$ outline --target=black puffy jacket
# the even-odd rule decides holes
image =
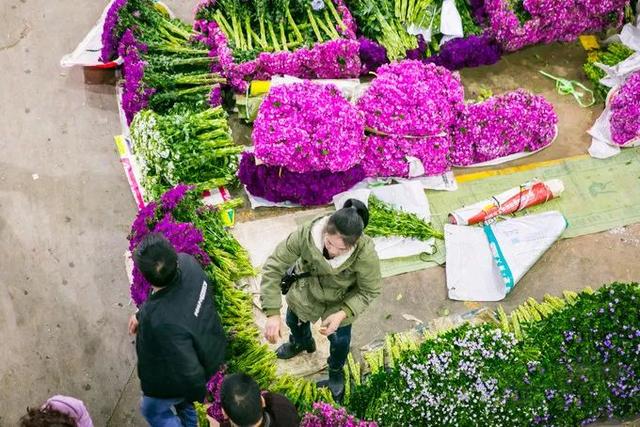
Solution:
[[[153,293],[141,308],[138,314],[139,323],[136,346],[138,358],[138,370],[142,391],[146,396],[160,398],[185,398],[191,401],[202,401],[206,393],[206,384],[210,377],[217,371],[224,360],[227,343],[220,319],[214,305],[212,287],[198,261],[188,254],[180,253],[178,257],[178,274],[171,285]]]

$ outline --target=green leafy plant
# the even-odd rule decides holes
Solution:
[[[390,205],[382,201],[374,196],[370,196],[368,205],[370,213],[369,222],[366,229],[367,236],[376,237],[380,237],[397,236],[413,238],[424,241],[434,237],[440,239],[444,238],[442,232],[436,230],[429,224],[414,214],[395,209]]]
[[[602,102],[605,100],[610,88],[599,83],[600,79],[604,78],[606,73],[595,65],[595,62],[610,66],[613,66],[623,61],[635,52],[621,43],[611,43],[602,49],[590,52],[587,58],[587,62],[583,65],[583,69],[588,79],[593,83],[596,99]]]

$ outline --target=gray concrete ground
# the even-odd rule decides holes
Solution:
[[[0,337],[0,426],[13,426],[28,405],[37,405],[54,393],[65,393],[85,400],[97,426],[143,426],[137,411],[138,389],[132,340],[125,331],[130,308],[122,255],[127,243],[126,236],[135,208],[111,138],[119,129],[113,86],[84,86],[81,70],[62,70],[57,64],[62,55],[72,50],[95,21],[103,7],[103,2],[24,0],[3,0],[0,5],[0,62],[5,70],[0,81],[0,250]],[[640,225],[558,242],[519,284],[503,303],[509,309],[524,299],[617,280],[640,280],[640,265],[636,262],[640,244]],[[557,75],[580,79],[584,52],[576,45],[531,48],[505,58],[498,65],[462,72],[469,96],[483,84],[498,93],[522,86],[544,94],[556,105],[560,120],[560,136],[555,145],[536,156],[535,161],[584,153],[589,141],[584,132],[599,114],[599,108],[579,109],[572,98],[556,95],[553,84],[536,73],[543,68]],[[427,321],[447,311],[454,313],[466,312],[473,304],[447,301],[442,267],[386,279],[383,294],[354,328],[354,349],[382,337],[384,333],[413,327],[401,315],[406,313]],[[189,18],[193,2],[166,1],[181,17]],[[242,219],[277,214],[243,212]]]

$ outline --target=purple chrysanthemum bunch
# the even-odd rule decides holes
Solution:
[[[365,116],[367,131],[366,152],[362,164],[368,176],[407,176],[409,172],[408,157],[415,157],[422,162],[426,175],[437,175],[447,170],[446,156],[450,143],[449,133],[459,114],[464,108],[464,93],[459,77],[445,68],[415,60],[406,60],[379,67],[377,75],[371,85],[357,103],[358,108]]]
[[[612,138],[615,143],[620,145],[624,145],[633,140],[640,138],[640,72],[635,72],[625,81],[618,91],[613,97],[611,104],[611,108],[612,114],[610,120]]]
[[[454,129],[449,157],[450,163],[455,166],[464,166],[491,160],[516,153],[528,151],[535,151],[550,144],[555,137],[558,119],[552,105],[541,96],[535,95],[524,90],[520,89],[500,96],[495,96],[481,103],[468,105],[462,114]]]
[[[496,38],[505,50],[510,51],[518,50],[526,46],[539,43],[550,43],[556,41],[573,41],[580,35],[587,32],[599,31],[611,25],[620,25],[624,16],[624,8],[628,0],[578,0],[574,1],[556,0],[484,0],[484,13],[486,13],[489,33]]]
[[[192,187],[185,185],[179,185],[168,191],[161,197],[160,202],[151,202],[141,209],[133,223],[129,237],[129,250],[133,253],[138,245],[146,235],[152,232],[158,232],[165,236],[178,252],[183,252],[192,255],[204,266],[210,263],[210,258],[201,247],[203,240],[202,232],[196,228],[193,224],[177,222],[172,218],[172,212]],[[143,276],[139,269],[134,264],[133,275],[133,282],[131,286],[131,298],[138,307],[148,298],[151,290],[151,285]]]
[[[118,50],[119,56],[123,59],[122,72],[124,79],[122,85],[123,90],[122,99],[122,105],[128,124],[130,124],[135,114],[145,108],[148,104],[149,99],[156,90],[152,88],[146,87],[143,83],[145,63],[141,57],[141,53],[145,53],[147,48],[144,44],[137,41],[132,30],[128,28],[121,38]]]
[[[359,164],[343,172],[331,172],[327,170],[298,173],[276,166],[269,166],[264,164],[256,165],[254,153],[244,152],[239,167],[238,176],[240,181],[246,188],[248,192],[254,196],[260,197],[275,203],[287,201],[305,206],[323,205],[331,203],[333,196],[348,190],[366,177],[363,169]]]
[[[337,408],[327,403],[319,402],[313,404],[313,411],[306,414],[305,415],[301,423],[301,427],[377,427],[377,423],[369,421],[361,421],[348,414],[344,408]]]
[[[283,167],[293,172],[329,171],[336,172],[346,171],[359,163],[363,156],[364,120],[353,105],[349,103],[334,85],[320,85],[307,81],[300,83],[273,87],[261,105],[255,122],[252,136],[255,147],[255,156],[267,165]]]

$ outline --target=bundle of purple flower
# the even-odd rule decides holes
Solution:
[[[206,385],[208,395],[211,405],[207,409],[207,414],[220,423],[224,421],[225,417],[222,409],[221,396],[221,390],[225,375],[226,368],[225,366],[213,375]]]
[[[360,45],[359,50],[359,54],[361,65],[361,74],[364,75],[370,72],[375,72],[381,66],[389,62],[387,56],[386,49],[379,44],[365,37],[359,37],[358,41]]]
[[[345,27],[337,26],[336,30],[342,38],[314,44],[311,48],[304,47],[293,51],[261,52],[255,60],[238,63],[234,62],[233,53],[228,44],[228,39],[222,30],[217,27],[209,29],[212,34],[210,46],[215,46],[215,56],[220,57],[220,63],[225,76],[234,90],[242,93],[246,91],[250,80],[268,80],[275,75],[286,75],[309,79],[325,79],[354,78],[360,76],[361,68],[359,53],[360,45],[355,36],[357,28],[355,21],[348,8],[343,0],[333,0],[337,10]],[[216,1],[205,0],[196,7],[196,14],[199,9],[212,6]],[[203,20],[196,20],[199,29],[209,25]]]
[[[313,411],[305,415],[301,423],[301,427],[334,427],[338,426],[343,427],[377,427],[377,423],[368,421],[360,421],[348,414],[344,408],[338,408],[326,403],[319,402],[313,404]]]
[[[115,37],[114,32],[118,22],[120,9],[126,5],[127,0],[114,0],[109,8],[105,17],[105,21],[103,25],[103,29],[101,37],[102,39],[102,44],[100,60],[104,63],[106,63],[110,61],[118,46],[118,42]]]
[[[158,232],[165,236],[178,252],[184,252],[196,257],[204,267],[211,262],[208,255],[200,246],[203,241],[203,234],[193,224],[176,222],[172,217],[171,213],[192,187],[184,185],[179,185],[173,189],[166,192],[162,197],[159,203],[151,202],[138,212],[129,236],[129,249],[132,253],[145,236],[152,232]],[[131,286],[131,298],[138,307],[149,297],[151,286],[139,270],[134,265],[133,274],[133,282]]]
[[[272,88],[260,107],[254,126],[252,137],[255,145],[255,154],[258,159],[271,166],[281,166],[293,172],[306,172],[327,170],[333,172],[346,171],[359,163],[363,156],[364,120],[353,105],[343,98],[339,90],[334,85],[320,85],[307,81]]]
[[[449,156],[450,164],[457,166],[465,166],[490,160],[516,153],[527,151],[535,151],[548,145],[552,142],[555,136],[558,119],[552,105],[541,96],[534,95],[524,90],[520,89],[513,92],[491,98],[481,103],[469,105],[460,117],[453,133],[452,144]]]
[[[620,145],[624,145],[635,139],[640,139],[640,72],[634,72],[624,83],[613,97],[611,104],[611,108],[612,114],[610,120],[612,138],[615,143]]]
[[[516,0],[515,2],[506,0],[485,0],[483,12],[487,15],[489,33],[499,41],[506,51],[515,51],[529,45],[540,43],[550,43],[556,41],[573,41],[583,33],[603,30],[610,25],[620,25],[624,16],[624,10],[627,0],[578,0],[574,1],[558,0]],[[515,13],[519,11],[520,17]]]
[[[326,170],[301,173],[292,172],[277,166],[256,165],[253,153],[244,152],[240,163],[238,175],[240,181],[251,195],[263,198],[272,202],[281,202],[288,201],[302,205],[309,206],[329,204],[332,200],[333,196],[349,189],[365,178],[365,172],[361,166],[357,165],[343,172],[331,172]]]
[[[286,75],[309,79],[321,79],[354,78],[359,76],[361,71],[361,64],[359,54],[359,41],[351,39],[338,39],[316,44],[311,48],[302,48],[294,51],[266,52],[260,53],[256,59],[241,63],[234,63],[232,52],[228,45],[226,37],[220,29],[216,28],[214,32],[215,44],[217,48],[216,54],[220,59],[220,63],[231,86],[238,92],[245,92],[250,80],[269,80],[275,75]]]
[[[122,85],[123,90],[122,99],[122,105],[128,124],[130,124],[135,114],[146,107],[151,96],[156,90],[152,88],[144,87],[143,82],[145,63],[140,57],[140,53],[145,53],[147,49],[146,45],[137,41],[132,30],[128,28],[124,33],[120,41],[118,49],[118,55],[123,59],[122,72],[124,79]]]
[[[449,133],[459,114],[464,108],[464,97],[463,88],[457,75],[442,67],[413,60],[408,60],[383,66],[378,69],[378,76],[357,103],[358,108],[365,114],[366,126],[372,135],[367,137],[366,150],[363,166],[368,176],[407,176],[409,172],[407,156],[417,157],[423,164],[427,175],[435,175],[444,172],[447,168],[446,156],[450,142]]]
[[[469,67],[476,67],[484,65],[490,65],[498,62],[502,54],[502,49],[494,38],[485,34],[480,36],[473,35],[463,38],[458,38],[448,41],[443,44],[439,53],[426,59],[426,62],[431,62],[453,71]]]

